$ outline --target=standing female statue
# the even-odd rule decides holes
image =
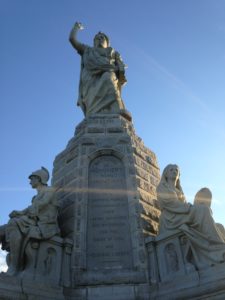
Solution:
[[[162,212],[160,218],[160,233],[167,232],[174,230],[180,230],[188,237],[191,242],[196,263],[199,268],[204,266],[222,262],[224,261],[225,247],[225,242],[223,236],[213,220],[210,207],[206,205],[198,204],[190,205],[192,204],[186,202],[185,197],[180,184],[180,174],[178,166],[170,164],[164,170],[159,184],[157,188],[157,196]]]
[[[98,113],[118,113],[125,108],[121,96],[121,87],[126,82],[125,73],[125,66],[118,52],[109,46],[109,38],[104,33],[100,32],[94,37],[94,46],[92,47],[82,44],[77,39],[77,31],[84,29],[81,23],[76,22],[70,34],[69,40],[73,46],[81,56],[81,68],[78,104],[82,109],[86,117],[87,115]]]

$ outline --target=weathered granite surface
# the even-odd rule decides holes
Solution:
[[[143,142],[136,135],[131,121],[118,114],[111,115],[99,114],[87,118],[77,126],[74,138],[70,140],[65,150],[56,157],[53,171],[52,184],[56,190],[57,197],[61,204],[60,215],[60,220],[62,236],[74,239],[74,246],[72,256],[72,287],[108,284],[140,284],[147,283],[147,271],[148,267],[144,237],[150,235],[155,235],[158,230],[159,211],[156,200],[156,186],[159,180],[159,170],[155,154],[144,146]]]
[[[191,299],[224,299],[225,295],[225,286],[224,282],[225,278],[225,262],[200,270],[198,270],[191,258],[192,246],[189,239],[179,230],[177,231],[164,233],[156,237],[150,237],[146,238],[146,245],[148,250],[149,260],[149,295],[150,299],[170,300]]]
[[[205,188],[201,189],[196,195],[194,205],[186,202],[180,181],[180,172],[177,165],[169,164],[164,170],[159,184],[157,188],[157,196],[162,212],[160,218],[160,223],[159,234],[155,237],[147,237],[146,244],[148,250],[149,264],[150,299],[225,299],[225,245],[224,238],[216,223],[214,222],[210,208],[212,194],[209,189]]]
[[[188,299],[225,299],[225,262],[208,265],[200,266],[194,254],[198,252],[193,242],[182,228],[174,228],[169,231],[159,232],[158,226],[162,199],[156,200],[156,187],[159,182],[159,170],[155,154],[144,145],[140,138],[136,136],[129,114],[97,114],[84,119],[76,128],[74,137],[70,140],[65,150],[60,153],[55,159],[52,179],[55,199],[59,206],[59,224],[61,236],[56,236],[44,241],[29,241],[25,252],[26,258],[26,268],[20,276],[8,276],[4,274],[0,274],[0,299],[54,299],[77,300],[140,300],[159,299],[163,300]],[[157,188],[161,198],[168,181],[164,182],[164,172],[160,182],[164,184],[163,189]],[[175,191],[182,200],[184,196],[179,182]],[[172,168],[171,172],[176,182],[179,172]],[[171,195],[171,187],[166,191],[167,197]]]
[[[149,264],[149,293],[150,299],[165,300],[206,299],[217,300],[221,300],[225,298],[225,262],[199,270],[198,269],[192,256],[192,251],[193,249],[189,239],[180,231],[174,231],[173,233],[169,232],[153,237],[146,238],[146,245],[148,250]]]
[[[49,300],[62,300],[66,298],[63,294],[63,288],[59,285],[53,285],[47,282],[46,283],[34,280],[30,278],[23,279],[17,276],[11,276],[1,273],[0,276],[0,299],[3,300],[40,300],[44,299]]]

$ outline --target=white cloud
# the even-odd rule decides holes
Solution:
[[[2,250],[0,250],[0,272],[6,272],[8,267],[7,268],[6,259],[7,252]]]

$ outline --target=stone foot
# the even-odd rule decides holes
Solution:
[[[6,273],[7,275],[12,276],[16,276],[18,272],[18,270],[17,269],[13,267],[9,267]]]

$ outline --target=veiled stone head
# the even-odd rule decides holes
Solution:
[[[210,190],[209,189],[205,187],[205,188],[200,189],[196,194],[194,200],[194,204],[203,204],[209,207],[211,207],[212,198],[212,194]]]
[[[99,32],[95,35],[94,40],[94,47],[101,48],[106,48],[110,46],[110,42],[108,36],[102,32]]]
[[[164,178],[166,182],[167,181],[169,180],[167,179],[174,179],[176,181],[179,179],[180,175],[179,167],[175,164],[170,164],[168,165],[167,165],[163,171],[162,178]]]
[[[170,164],[166,166],[163,171],[159,185],[160,186],[168,186],[170,180],[172,180],[175,184],[176,192],[180,191],[179,192],[179,199],[180,199],[184,202],[186,201],[185,198],[180,182],[180,172],[179,167],[175,164]]]

